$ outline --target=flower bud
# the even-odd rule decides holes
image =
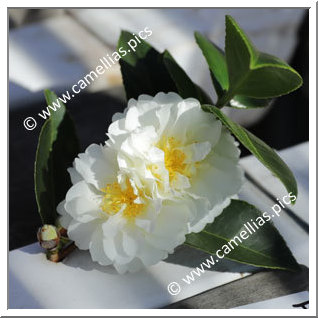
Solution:
[[[60,239],[60,235],[55,226],[46,224],[39,228],[39,229],[37,233],[37,237],[40,244],[44,249],[46,249],[50,250],[56,248],[59,243]]]

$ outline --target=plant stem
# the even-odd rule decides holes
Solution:
[[[217,101],[216,106],[217,107],[220,109],[226,105],[234,96],[235,95],[229,92],[228,92]]]
[[[53,262],[57,262],[56,263],[61,261],[73,251],[76,247],[73,241],[70,244],[66,245],[62,245],[62,247],[58,247],[54,250],[52,251],[48,250],[46,254],[47,255],[47,259]]]

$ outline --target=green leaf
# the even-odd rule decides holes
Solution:
[[[280,96],[291,92],[298,88],[302,85],[302,78],[295,70],[286,63],[276,57],[260,52],[256,49],[243,31],[231,16],[226,16],[226,29],[225,52],[229,78],[229,87],[228,91],[219,102],[219,105],[223,105],[230,101],[236,95],[243,95],[256,98],[271,98]]]
[[[126,31],[122,31],[118,44],[118,49],[126,50],[127,54],[123,56],[120,61],[122,75],[127,97],[127,99],[136,98],[142,94],[148,94],[153,96],[160,92],[175,92],[184,98],[192,97],[196,98],[202,103],[212,103],[211,99],[207,96],[205,92],[191,80],[180,66],[175,61],[168,51],[160,53],[154,49],[151,45],[144,41],[138,44],[134,51],[126,44],[135,37],[130,33]]]
[[[191,80],[185,72],[176,62],[167,50],[163,54],[163,62],[167,69],[177,88],[178,92],[182,98],[187,98],[192,97],[198,99],[202,103],[212,103],[211,99],[207,95],[204,91]]]
[[[249,109],[256,108],[265,107],[269,105],[271,101],[271,99],[258,99],[245,96],[241,95],[236,95],[230,100],[228,105],[224,105],[226,106],[229,106],[234,108],[245,109]]]
[[[163,56],[149,44],[142,40],[135,49],[135,52],[129,47],[128,43],[131,39],[135,39],[133,35],[126,31],[122,31],[118,43],[118,51],[120,52],[124,50],[126,52],[125,56],[122,52],[120,61],[121,71],[127,99],[133,98],[137,99],[140,94],[147,94],[153,96],[160,92],[177,92],[177,88],[169,74],[163,63]]]
[[[224,54],[221,49],[211,42],[208,39],[198,32],[195,32],[195,39],[203,54],[209,67],[213,83],[215,87],[218,97],[220,97],[228,90],[229,86],[228,74],[227,67],[225,59]]]
[[[255,157],[277,177],[278,177],[285,186],[288,192],[292,192],[296,197],[298,193],[297,187],[297,183],[293,174],[289,168],[285,163],[278,155],[275,151],[260,139],[246,129],[235,123],[221,111],[217,107],[208,105],[203,105],[202,108],[205,111],[213,113],[235,136]]]
[[[79,152],[79,146],[75,131],[74,125],[64,105],[59,100],[60,108],[55,111],[51,110],[51,116],[47,119],[42,127],[39,137],[36,154],[34,175],[35,185],[35,192],[38,208],[43,224],[54,224],[56,219],[56,207],[60,201],[64,199],[67,191],[70,187],[71,183],[67,168],[71,166],[75,157]],[[57,100],[57,96],[49,90],[44,91],[47,104],[50,105]]]
[[[220,250],[219,255],[224,255],[226,259],[259,267],[287,270],[298,270],[299,266],[286,244],[284,240],[270,220],[271,215],[264,216],[256,207],[246,202],[238,200],[232,200],[230,205],[215,219],[213,223],[207,225],[204,230],[199,233],[192,233],[187,235],[185,244],[208,253],[213,254]],[[250,228],[250,224],[254,228],[255,232]],[[247,232],[242,234],[242,231]],[[253,224],[253,220],[256,225]]]
[[[223,98],[223,97],[227,92],[229,88],[229,77],[224,52],[213,43],[208,40],[208,39],[198,32],[195,32],[196,41],[202,52],[206,60],[209,67],[212,80],[217,94],[219,99]],[[245,96],[236,95],[224,106],[229,106],[237,108],[253,108],[264,107],[269,105],[270,99],[257,99]]]

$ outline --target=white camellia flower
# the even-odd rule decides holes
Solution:
[[[78,248],[84,250],[89,249],[92,259],[102,265],[108,265],[113,264],[119,273],[123,273],[127,271],[134,272],[146,266],[152,265],[167,257],[168,253],[172,253],[175,247],[183,243],[188,232],[188,222],[190,210],[185,202],[166,201],[163,205],[162,200],[148,198],[141,189],[137,187],[133,179],[118,170],[116,151],[110,147],[92,144],[74,162],[73,167],[68,169],[73,185],[67,193],[65,200],[58,205],[57,210],[60,215],[60,223],[67,231],[69,238],[74,241]]]
[[[109,139],[105,145],[90,145],[74,162],[73,167],[69,169],[73,185],[68,192],[64,201],[58,205],[61,225],[68,230],[68,235],[80,249],[89,250],[93,260],[103,265],[113,264],[119,273],[133,272],[163,260],[179,245],[185,241],[185,235],[191,232],[199,232],[218,215],[230,202],[231,197],[238,193],[243,181],[243,173],[238,164],[239,151],[233,137],[229,133],[214,116],[203,112],[198,101],[191,98],[183,100],[175,93],[164,94],[160,93],[153,97],[143,95],[137,100],[131,99],[124,114],[116,114],[108,132]]]
[[[189,225],[189,232],[200,232],[206,224],[212,222],[230,202],[231,197],[239,192],[243,181],[243,172],[238,163],[240,152],[234,139],[225,127],[214,116],[203,111],[200,104],[196,99],[190,98],[184,100],[175,93],[159,93],[154,97],[143,95],[139,96],[138,101],[133,99],[129,100],[127,109],[123,113],[116,113],[109,128],[107,144],[118,151],[118,163],[121,170],[127,171],[134,176],[135,182],[146,187],[145,192],[153,198],[187,201],[187,205],[191,207],[192,216]]]

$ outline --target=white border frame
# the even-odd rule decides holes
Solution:
[[[309,94],[310,98],[309,157],[309,201],[310,218],[309,247],[310,251],[309,256],[310,269],[309,274],[309,289],[310,309],[300,312],[294,309],[282,310],[265,309],[261,310],[255,309],[194,309],[190,310],[180,309],[70,309],[7,309],[7,269],[7,263],[2,257],[0,274],[2,285],[1,283],[0,312],[1,316],[72,316],[117,316],[121,315],[138,316],[158,316],[162,315],[185,316],[222,316],[226,315],[245,316],[257,316],[261,315],[276,316],[309,316],[316,315],[316,10],[316,1],[290,1],[270,0],[266,1],[266,7],[259,2],[242,0],[238,2],[234,0],[223,0],[219,6],[216,2],[201,0],[195,0],[196,7],[204,7],[221,8],[228,7],[242,8],[246,7],[265,8],[269,7],[310,8],[309,13]],[[1,43],[7,43],[7,34],[8,30],[7,19],[7,7],[14,7],[35,7],[46,8],[83,7],[87,6],[88,2],[83,0],[69,1],[67,7],[64,0],[55,0],[53,6],[51,3],[44,5],[42,0],[25,1],[21,0],[5,1],[1,5],[0,17],[3,25],[0,30]],[[2,67],[1,86],[2,96],[6,95],[8,100],[8,85],[7,74],[8,60],[7,50],[2,49],[0,54]],[[7,109],[3,104],[0,110],[1,123],[0,127],[1,131],[0,135],[1,145],[7,144],[8,150],[8,116]],[[8,254],[8,214],[6,222],[1,221],[1,256]],[[1,195],[3,207],[2,216],[8,209],[8,182],[2,177],[1,182]],[[160,7],[177,7],[179,6],[180,1],[160,0]],[[132,2],[120,0],[111,5],[107,2],[107,7],[131,7]],[[6,175],[8,180],[7,156],[1,155],[2,176]],[[150,2],[136,0],[133,4],[137,7],[159,7]],[[89,0],[89,6],[99,8],[102,2],[95,0]],[[190,4],[182,7],[192,7]]]

